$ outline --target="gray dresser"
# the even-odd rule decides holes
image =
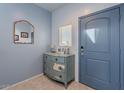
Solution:
[[[61,54],[53,53],[45,53],[44,56],[44,74],[48,76],[48,77],[60,82],[64,83],[66,89],[67,87],[68,82],[72,81],[73,79],[74,81],[74,75],[75,77],[74,71],[75,69],[74,66],[75,68],[74,63],[74,55]]]

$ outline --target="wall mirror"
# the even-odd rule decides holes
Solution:
[[[59,28],[59,46],[72,46],[72,25],[65,25],[67,26],[63,26]]]
[[[17,44],[33,44],[34,42],[34,26],[29,22],[25,20],[22,20],[14,22],[14,43]]]

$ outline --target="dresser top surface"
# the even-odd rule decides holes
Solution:
[[[54,53],[46,52],[48,53],[44,53],[48,55],[55,56],[64,57],[73,56],[75,54],[66,54],[58,53]]]

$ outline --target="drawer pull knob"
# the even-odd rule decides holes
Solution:
[[[59,59],[56,58],[55,60],[57,61]]]
[[[59,77],[62,78],[61,74]]]
[[[62,70],[62,67],[61,66],[57,67],[60,69],[58,70]]]

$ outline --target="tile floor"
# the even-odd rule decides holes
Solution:
[[[47,77],[43,75],[40,76],[35,78],[28,81],[26,81],[22,83],[18,84],[14,86],[9,87],[8,90],[65,90],[64,85],[55,81],[50,79]],[[83,84],[79,83],[75,81],[72,81],[68,86],[68,88],[66,89],[71,90],[93,90],[93,89]]]

